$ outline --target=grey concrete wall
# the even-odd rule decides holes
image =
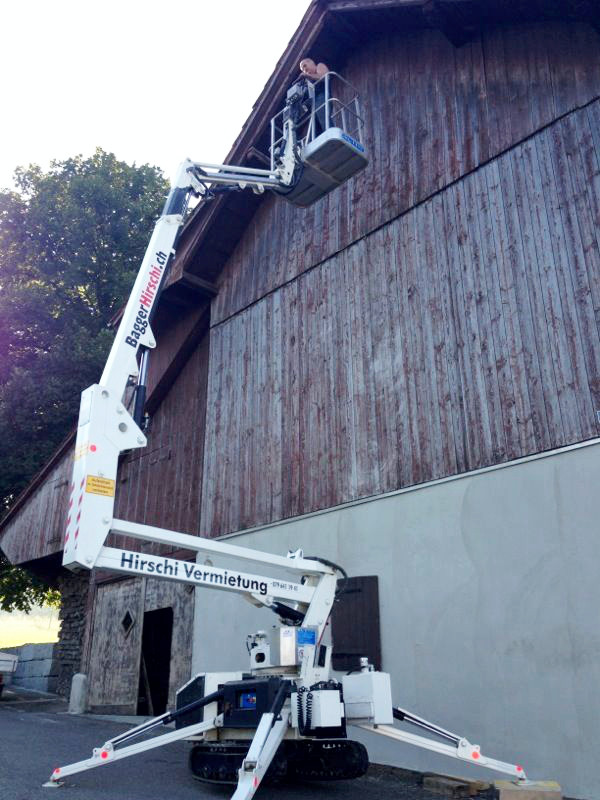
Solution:
[[[58,679],[59,665],[56,656],[56,645],[52,643],[46,644],[28,644],[18,648],[13,648],[9,651],[19,655],[19,661],[13,677],[13,684],[28,689],[51,693],[56,691]]]
[[[596,798],[600,790],[597,768],[600,733],[600,629],[597,610],[600,604],[600,443],[586,446],[433,484],[229,537],[227,541],[275,553],[303,547],[306,554],[325,556],[345,566],[350,575],[379,575],[383,666],[392,676],[394,702],[469,738],[490,756],[524,765],[531,778],[559,780],[566,796]],[[268,612],[253,608],[234,594],[198,589],[192,670],[246,669],[245,633],[270,626],[273,621]],[[405,745],[391,744],[369,734],[365,741],[373,761],[412,768],[489,777],[494,774]]]

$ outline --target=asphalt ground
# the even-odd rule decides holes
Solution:
[[[234,787],[212,786],[200,783],[192,778],[187,766],[188,744],[178,742],[73,776],[60,787],[42,788],[55,767],[90,757],[93,748],[101,746],[105,741],[130,728],[132,724],[101,719],[92,715],[69,715],[65,703],[53,697],[6,688],[0,702],[0,800],[126,800],[228,800]],[[431,793],[419,785],[417,775],[399,776],[382,771],[357,780],[296,784],[260,787],[256,795],[257,800],[382,800],[439,800],[440,795]]]

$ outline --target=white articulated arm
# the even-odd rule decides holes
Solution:
[[[138,350],[146,351],[156,345],[150,325],[153,313],[183,219],[190,195],[195,189],[192,161],[186,160],[180,166],[162,214],[156,225],[123,315],[100,381],[83,392],[80,407],[63,560],[64,565],[72,568],[93,566],[112,523],[118,459],[121,452],[146,445],[146,438],[139,425],[122,402],[129,376],[138,374]]]
[[[143,427],[146,385],[149,354],[157,344],[152,328],[153,313],[172,258],[191,195],[210,201],[217,192],[250,188],[259,193],[269,189],[300,205],[307,205],[340,184],[339,169],[343,166],[344,181],[367,164],[363,146],[357,139],[362,129],[356,92],[352,91],[352,101],[343,103],[329,92],[332,78],[349,88],[348,84],[333,73],[327,73],[319,82],[325,97],[324,111],[327,131],[314,138],[315,88],[310,80],[296,81],[287,93],[283,110],[271,120],[270,169],[186,161],[180,165],[161,216],[156,224],[99,383],[88,388],[82,395],[76,442],[63,561],[64,566],[74,569],[94,567],[113,520],[115,491],[119,455],[124,451],[145,446],[147,442]],[[137,377],[133,414],[122,403],[130,376]],[[298,131],[311,118],[311,139],[298,140]],[[343,130],[346,119],[354,119],[358,130]],[[329,123],[335,106],[336,119],[333,128]],[[336,154],[331,162],[331,147]]]
[[[275,172],[222,165],[203,165],[186,159],[179,167],[161,216],[157,222],[124,312],[100,381],[83,392],[80,407],[64,549],[63,564],[72,569],[93,568],[113,521],[115,490],[119,455],[124,451],[145,446],[148,440],[140,426],[144,413],[146,376],[149,352],[157,345],[151,324],[157,301],[169,267],[191,194],[205,195],[210,184],[227,184],[234,187],[255,186],[274,188],[283,185],[282,180]],[[133,415],[123,404],[124,393],[131,375],[139,376]]]
[[[279,607],[279,600],[294,604],[290,608],[303,616],[303,626],[317,628],[317,642],[321,638],[333,605],[337,582],[333,568],[326,563],[303,557],[301,551],[283,557],[220,541],[127,521],[116,519],[112,521],[111,532],[130,537],[194,551],[199,554],[266,566],[302,577],[300,582],[282,576],[274,577],[156,555],[152,555],[101,545],[94,562],[95,566],[126,574],[157,577],[198,586],[239,593],[280,613],[284,613],[285,607]]]
[[[150,326],[150,321],[170,259],[174,252],[174,246],[186,212],[190,195],[197,192],[197,181],[194,175],[194,163],[187,159],[180,164],[161,216],[156,224],[123,314],[116,336],[100,380],[100,385],[120,401],[125,390],[129,376],[138,372],[136,356],[140,347],[153,348],[157,345]]]

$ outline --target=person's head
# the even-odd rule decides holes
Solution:
[[[299,66],[302,73],[304,75],[311,78],[316,78],[320,77],[317,70],[317,66],[314,61],[310,58],[306,58],[301,61]]]

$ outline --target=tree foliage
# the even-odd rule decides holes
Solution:
[[[113,337],[107,325],[127,297],[145,250],[154,223],[169,187],[157,167],[128,165],[98,148],[94,155],[53,162],[47,172],[35,165],[15,170],[15,191],[0,191],[0,464],[0,512],[7,509],[72,428],[76,419],[81,390],[98,379]]]
[[[7,611],[20,611],[29,612],[34,605],[43,605],[58,607],[60,602],[60,595],[56,590],[50,589],[40,580],[32,576],[24,570],[11,565],[0,551],[0,610]]]

